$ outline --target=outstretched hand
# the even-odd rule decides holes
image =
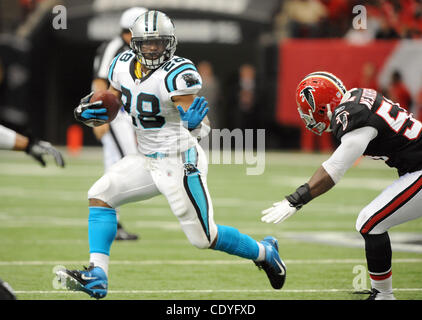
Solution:
[[[44,167],[46,166],[46,162],[43,158],[44,155],[51,155],[53,156],[57,166],[64,167],[65,165],[63,157],[61,153],[47,141],[37,140],[30,139],[28,146],[25,151],[29,155],[31,156],[37,161]]]
[[[204,97],[196,97],[186,112],[185,112],[181,106],[177,106],[182,120],[184,124],[184,126],[191,130],[196,128],[200,124],[207,114],[209,110],[207,106],[208,103]]]
[[[285,199],[280,202],[274,203],[272,207],[262,211],[263,216],[260,220],[267,223],[279,223],[285,220],[292,215],[297,212],[297,209],[286,199]]]

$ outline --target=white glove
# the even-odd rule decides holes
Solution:
[[[297,210],[293,205],[292,207],[291,203],[286,199],[285,199],[280,202],[274,203],[272,207],[262,211],[263,216],[260,220],[267,223],[279,223],[283,221],[298,211]]]

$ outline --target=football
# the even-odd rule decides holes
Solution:
[[[115,119],[122,105],[120,100],[113,94],[110,91],[104,90],[100,91],[98,91],[94,93],[90,100],[91,103],[97,101],[103,101],[103,105],[98,108],[105,108],[107,109],[108,123]]]

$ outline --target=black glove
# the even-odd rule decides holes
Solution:
[[[108,119],[107,112],[107,108],[98,108],[102,106],[103,102],[99,100],[91,103],[89,102],[94,93],[92,92],[80,100],[80,104],[74,110],[74,116],[76,120],[81,122],[88,126],[93,127],[99,126],[105,124]]]
[[[49,143],[50,142],[34,139],[30,137],[28,145],[24,152],[31,156],[37,161],[45,168],[46,164],[43,158],[43,155],[52,155],[54,158],[57,165],[61,167],[65,166],[64,160],[60,152]]]

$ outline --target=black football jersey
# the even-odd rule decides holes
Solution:
[[[408,172],[418,171],[422,169],[422,123],[415,119],[412,115],[395,103],[382,96],[383,95],[371,89],[353,89],[349,98],[335,109],[331,121],[331,126],[334,137],[340,141],[341,137],[346,133],[358,128],[369,126],[376,128],[378,132],[376,138],[371,141],[365,150],[364,155],[382,159],[385,161],[388,166],[396,168],[400,176]]]

